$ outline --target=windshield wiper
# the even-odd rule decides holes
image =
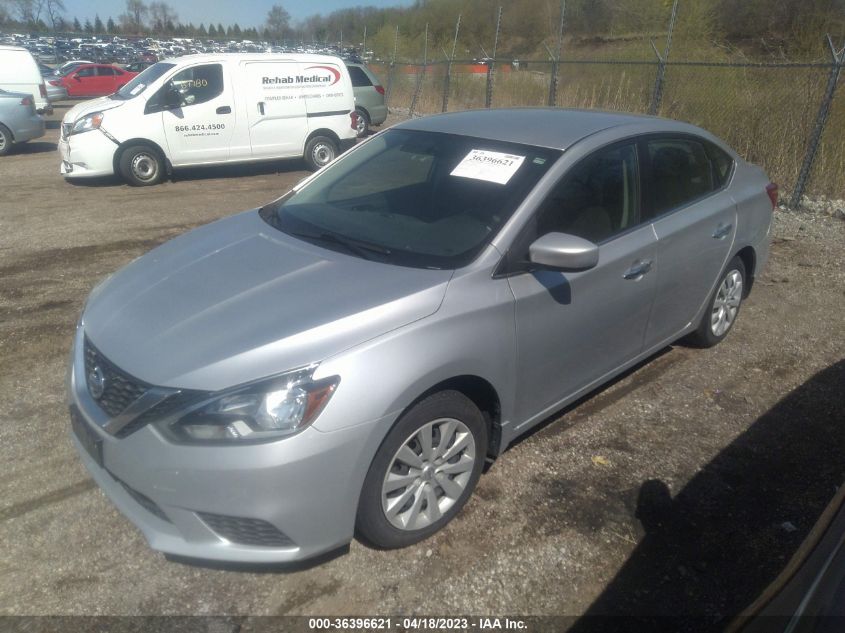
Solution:
[[[329,232],[313,233],[305,232],[285,231],[290,235],[304,239],[307,241],[317,241],[340,246],[344,248],[349,252],[359,256],[364,259],[368,260],[372,260],[371,253],[377,253],[383,255],[391,255],[391,250],[376,244],[347,238],[335,233]]]

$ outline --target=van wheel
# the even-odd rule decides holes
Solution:
[[[13,143],[12,136],[10,130],[4,125],[0,124],[0,156],[6,155],[10,153]]]
[[[162,179],[164,172],[164,162],[158,151],[147,145],[129,146],[121,155],[119,163],[120,173],[129,184],[135,186],[147,186],[157,184]]]
[[[388,549],[404,547],[420,541],[435,533],[452,520],[469,498],[481,474],[487,448],[487,425],[483,415],[473,402],[460,392],[448,390],[432,394],[412,407],[401,417],[382,442],[365,478],[356,517],[356,533],[362,540],[378,547]]]
[[[356,108],[357,118],[356,131],[357,129],[357,137],[362,138],[366,137],[369,131],[370,121],[369,117],[365,111],[360,108]]]
[[[305,161],[310,169],[315,171],[327,165],[337,157],[338,153],[337,145],[330,138],[322,136],[315,136],[306,143],[304,157]]]

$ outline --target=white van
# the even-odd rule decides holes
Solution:
[[[27,49],[20,47],[0,45],[0,88],[9,92],[31,94],[38,114],[51,114],[53,109],[47,97],[46,87],[38,66],[32,55]]]
[[[67,179],[120,174],[133,186],[153,185],[173,168],[297,157],[303,157],[311,169],[319,169],[355,143],[357,118],[350,76],[343,62],[336,57],[315,55],[199,54],[161,61],[148,68],[114,94],[77,105],[64,116],[59,145],[62,159],[61,172]]]

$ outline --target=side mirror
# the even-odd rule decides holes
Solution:
[[[558,270],[574,271],[590,269],[596,266],[599,260],[599,249],[596,244],[580,237],[561,233],[549,233],[534,241],[529,248],[529,258],[530,262],[543,267]]]
[[[75,79],[77,81],[81,81],[81,79],[78,73],[73,75],[73,79]]]

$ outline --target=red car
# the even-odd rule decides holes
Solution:
[[[132,79],[137,73],[126,70],[114,65],[100,64],[85,64],[74,69],[69,73],[57,79],[67,90],[69,97],[92,97],[112,94]]]

